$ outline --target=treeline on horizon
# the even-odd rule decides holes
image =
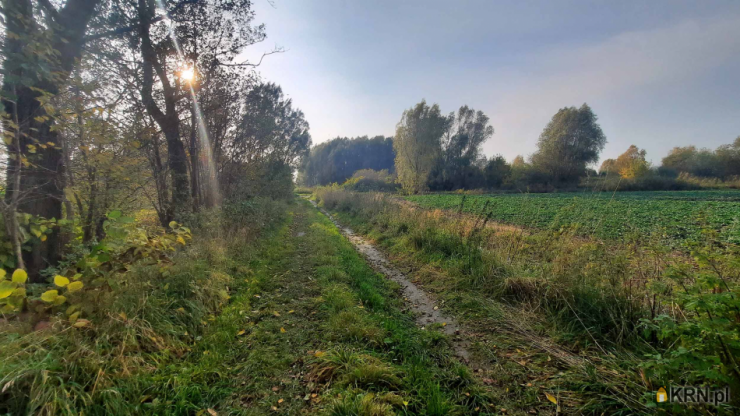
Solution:
[[[536,151],[526,159],[520,155],[509,163],[501,154],[488,158],[482,152],[482,145],[493,136],[494,130],[484,112],[463,106],[456,112],[444,115],[437,104],[429,105],[424,100],[404,112],[396,128],[395,137],[378,137],[336,138],[313,147],[299,167],[298,183],[305,186],[321,186],[336,183],[360,190],[392,190],[399,187],[408,193],[467,189],[520,190],[539,192],[587,187],[602,190],[675,190],[708,187],[740,187],[740,137],[714,150],[692,146],[673,148],[657,167],[646,160],[646,151],[632,144],[619,158],[604,160],[598,171],[593,168],[607,141],[596,115],[588,105],[562,108],[555,114],[540,135]]]

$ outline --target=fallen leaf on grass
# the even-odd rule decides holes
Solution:
[[[284,327],[281,327],[280,330],[281,333],[283,333],[287,332]]]
[[[217,416],[218,414],[214,409],[210,408],[206,410],[208,411],[207,412],[212,416]]]
[[[246,331],[244,330],[240,330],[237,334],[237,336],[239,336],[244,335]]]
[[[557,404],[558,402],[556,397],[546,392],[545,393],[546,397],[548,400],[554,404]]]

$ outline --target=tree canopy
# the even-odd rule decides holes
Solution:
[[[597,122],[597,117],[588,105],[584,103],[580,108],[566,107],[559,110],[545,128],[541,134],[537,144],[538,150],[532,155],[532,162],[535,167],[548,175],[556,182],[573,182],[585,174],[587,165],[598,161],[599,154],[606,144],[606,137]]]
[[[418,193],[428,189],[428,179],[441,153],[442,147],[442,139],[450,125],[450,119],[442,114],[437,104],[427,105],[426,100],[422,101],[404,112],[400,121],[397,125],[393,144],[396,154],[396,168],[399,182],[407,193]]]
[[[393,148],[393,139],[389,137],[377,136],[370,138],[363,136],[354,138],[343,138],[339,137],[320,144],[312,148],[309,155],[305,159],[299,170],[299,181],[306,186],[325,185],[333,183],[342,183],[351,177],[357,171],[367,169],[378,171],[387,170],[391,172],[395,171],[394,159],[395,155]]]

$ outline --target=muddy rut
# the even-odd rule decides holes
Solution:
[[[327,211],[319,207],[313,200],[309,200],[319,211],[328,217],[332,222],[353,245],[357,251],[362,254],[374,270],[384,275],[401,286],[404,299],[409,305],[409,309],[414,313],[418,325],[422,327],[437,324],[442,325],[442,331],[451,337],[454,352],[456,356],[466,363],[470,363],[469,342],[461,336],[461,328],[455,319],[443,313],[435,304],[434,300],[425,292],[408,279],[406,275],[394,267],[384,254],[377,249],[368,241],[355,233],[349,228],[342,225]]]

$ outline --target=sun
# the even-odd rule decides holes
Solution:
[[[180,78],[186,81],[191,82],[194,78],[194,72],[193,68],[185,68],[187,69],[183,69],[180,73]]]

